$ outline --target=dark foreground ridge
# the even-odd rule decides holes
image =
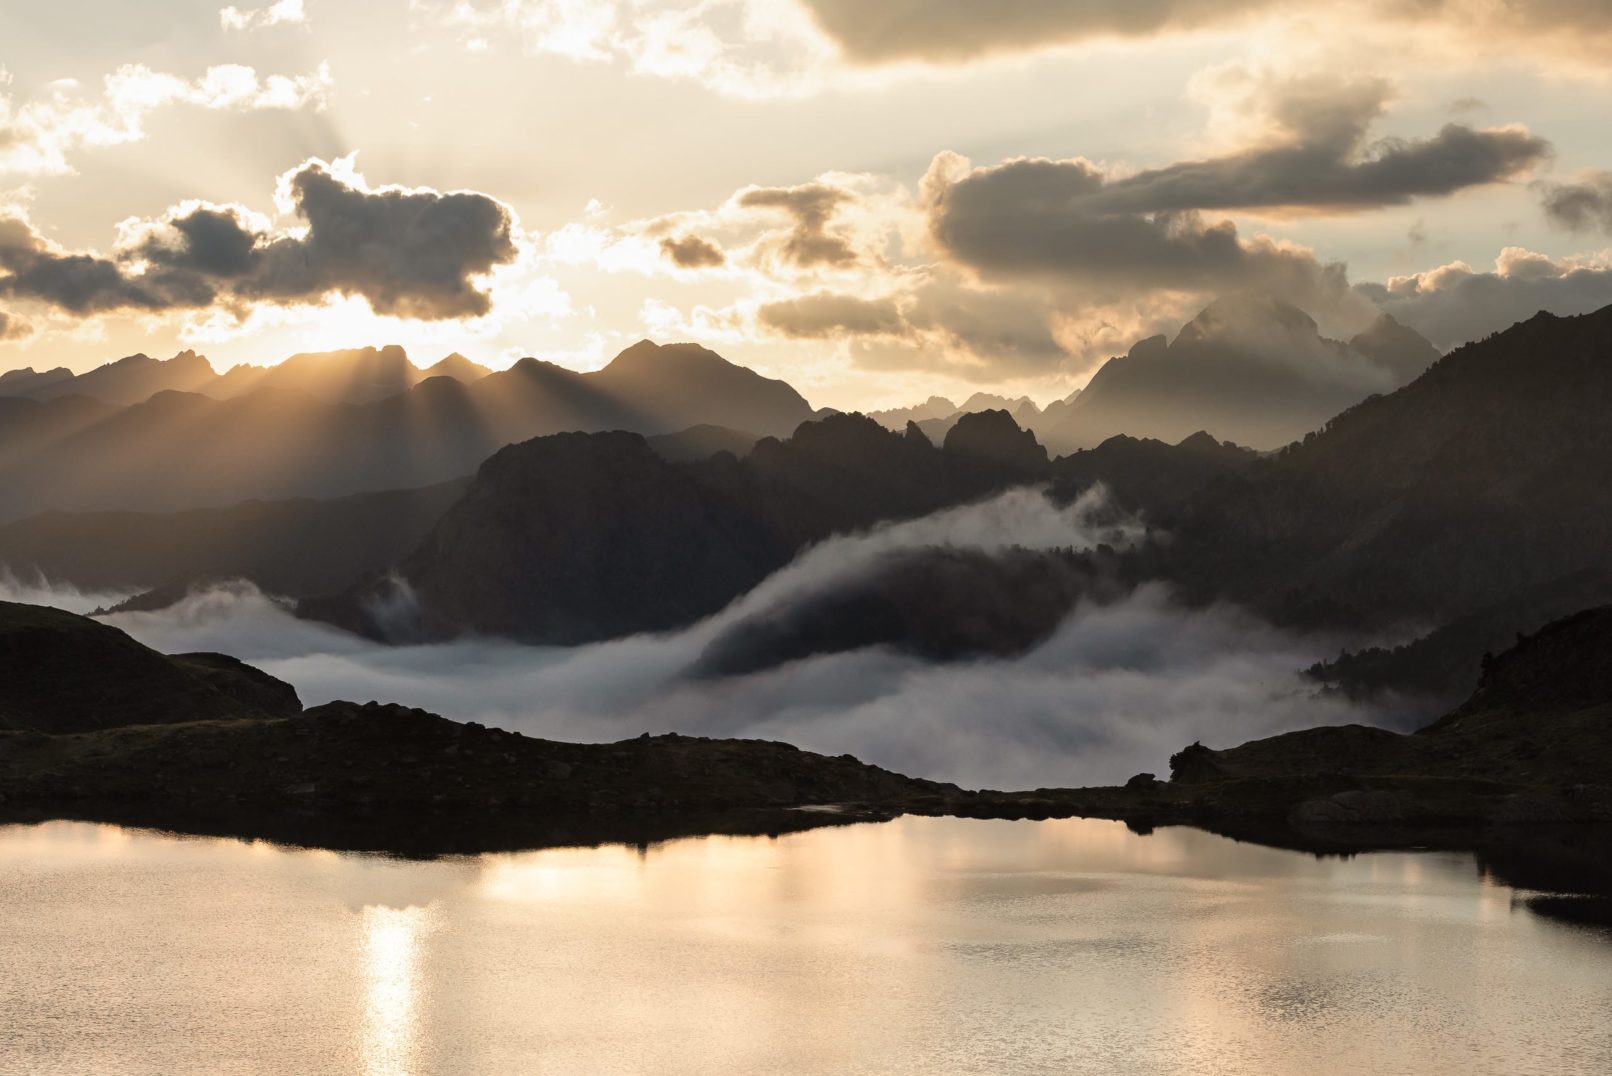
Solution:
[[[562,743],[447,719],[405,706],[338,702],[306,710],[285,706],[290,687],[227,658],[166,657],[99,623],[55,610],[0,603],[0,653],[51,653],[49,663],[9,662],[0,684],[0,813],[12,820],[80,818],[325,847],[427,855],[617,841],[639,843],[698,833],[774,833],[906,813],[1002,818],[1099,817],[1125,820],[1136,829],[1186,823],[1266,843],[1323,850],[1427,845],[1511,847],[1546,824],[1575,830],[1612,820],[1606,762],[1612,755],[1612,608],[1591,610],[1555,623],[1489,662],[1480,688],[1465,705],[1412,736],[1358,726],[1318,727],[1218,751],[1195,743],[1174,756],[1167,782],[1143,774],[1116,788],[971,791],[769,741],[647,735],[613,744]]]

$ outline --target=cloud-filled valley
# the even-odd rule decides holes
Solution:
[[[443,714],[550,738],[602,741],[660,732],[778,739],[830,754],[846,753],[902,772],[991,788],[1119,783],[1140,770],[1164,771],[1169,754],[1195,739],[1222,744],[1317,723],[1403,720],[1405,715],[1322,696],[1298,671],[1335,651],[1338,639],[1281,632],[1232,606],[1185,609],[1161,585],[1079,602],[1046,641],[1015,657],[935,662],[883,646],[809,657],[752,673],[715,678],[694,675],[709,645],[733,629],[786,617],[818,595],[875,571],[892,555],[940,547],[992,555],[1129,542],[1139,533],[1092,495],[1061,511],[1035,489],[1016,489],[985,502],[822,542],[719,614],[684,630],[572,648],[536,648],[490,639],[466,639],[437,645],[386,647],[301,620],[247,584],[203,589],[162,611],[118,614],[105,619],[161,652],[225,651],[294,684],[308,706],[337,698],[404,702]],[[9,595],[38,601],[47,594],[37,586],[20,592],[12,581]]]

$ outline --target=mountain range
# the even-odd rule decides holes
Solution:
[[[1023,624],[990,611],[991,631],[958,646],[927,630],[937,579],[956,585],[960,612],[1047,584],[1067,604],[1094,587],[1165,580],[1188,602],[1236,601],[1280,625],[1412,638],[1406,646],[1349,652],[1311,673],[1350,692],[1391,689],[1449,696],[1469,686],[1481,655],[1565,612],[1612,597],[1612,432],[1612,308],[1574,319],[1542,315],[1443,357],[1387,317],[1346,344],[1325,340],[1307,315],[1277,302],[1240,300],[1211,305],[1172,341],[1143,341],[1065,405],[968,411],[933,398],[893,431],[897,416],[819,415],[789,386],[762,378],[694,345],[637,344],[591,375],[532,360],[468,382],[440,375],[370,403],[327,402],[306,389],[256,388],[227,400],[169,390],[122,409],[71,392],[48,399],[0,399],[0,503],[13,518],[34,507],[140,505],[145,511],[54,512],[0,526],[0,563],[90,586],[182,586],[234,574],[301,601],[305,613],[380,637],[441,638],[472,630],[552,643],[681,626],[717,610],[815,541],[889,520],[912,518],[1030,482],[1065,504],[1098,483],[1159,536],[1106,561],[992,565],[921,555],[822,607],[819,626],[775,640],[774,656],[836,647],[837,623],[877,621],[924,653],[989,652],[1035,644],[1057,617],[1027,597]],[[1279,431],[1333,397],[1347,403],[1275,452],[1256,452],[1185,422],[1197,413],[1231,416],[1229,397],[1247,397],[1242,427]],[[1053,460],[1029,424],[1034,421],[1078,443],[1129,413],[1137,425]],[[359,369],[394,363],[380,351],[342,354]],[[1310,355],[1322,375],[1295,378],[1293,354]],[[1169,435],[1145,437],[1144,404]],[[758,659],[712,656],[712,671]]]
[[[241,392],[223,397],[169,388],[122,408],[72,391],[43,398],[0,397],[0,522],[50,509],[155,511],[224,506],[251,498],[325,497],[430,484],[465,476],[501,446],[551,432],[623,429],[664,436],[699,425],[785,436],[815,412],[788,384],[765,378],[692,343],[662,346],[645,341],[626,349],[601,370],[583,373],[526,358],[505,371],[477,376],[474,365],[445,359],[447,373],[426,377],[395,347],[297,357],[264,373],[248,367],[250,382],[234,370],[208,383],[211,392],[230,382]],[[180,371],[206,367],[204,360],[181,357],[168,363],[134,362],[116,383],[125,385],[178,361]],[[373,398],[391,379],[423,377],[404,390]],[[115,363],[83,376],[104,385],[123,364]]]

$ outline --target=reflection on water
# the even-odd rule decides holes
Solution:
[[[1612,1071],[1612,937],[1535,917],[1467,855],[1440,853],[1317,858],[1173,828],[1143,837],[1102,821],[1015,822],[910,818],[764,839],[705,838],[640,850],[609,846],[416,863],[64,823],[0,828],[0,1073],[36,1073],[1307,1073],[1601,1073]]]
[[[426,920],[427,910],[419,907],[394,908],[371,905],[362,910],[362,947],[366,996],[364,1012],[363,1066],[368,1076],[395,1076],[413,1071],[416,1030],[415,996],[418,989],[418,952],[420,935]]]

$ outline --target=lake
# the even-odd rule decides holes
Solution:
[[[1612,1073],[1612,934],[1541,918],[1467,853],[1378,853],[1321,858],[1172,827],[1143,836],[1105,820],[1015,822],[912,817],[762,838],[701,837],[642,848],[615,846],[413,861],[65,822],[0,827],[0,1073],[703,1073],[1305,1073]]]

